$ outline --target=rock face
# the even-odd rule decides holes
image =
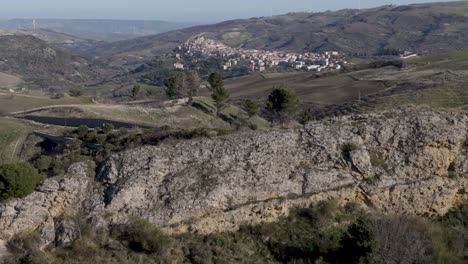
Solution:
[[[326,199],[336,199],[342,202],[356,202],[373,210],[426,215],[442,214],[468,196],[468,180],[467,138],[468,116],[460,113],[414,113],[392,112],[390,113],[345,117],[327,121],[311,123],[302,129],[244,133],[209,139],[182,141],[174,145],[149,146],[124,152],[111,157],[103,164],[95,182],[87,176],[82,166],[77,165],[64,178],[47,180],[37,191],[24,199],[8,201],[0,206],[0,239],[7,241],[12,235],[29,230],[40,230],[45,245],[52,243],[62,246],[75,238],[77,225],[63,217],[81,212],[100,225],[125,222],[129,216],[141,217],[172,232],[196,231],[204,233],[213,231],[234,229],[243,223],[270,221],[287,214],[291,208]],[[102,185],[98,189],[92,185]]]
[[[322,122],[312,123],[300,130],[273,131],[264,133],[255,132],[219,138],[184,141],[172,146],[147,147],[122,153],[108,159],[98,178],[105,186],[105,210],[112,214],[112,221],[124,221],[129,215],[136,215],[176,232],[191,230],[206,232],[235,228],[242,222],[270,221],[287,213],[292,206],[306,206],[316,200],[336,198],[344,202],[357,202],[374,209],[390,212],[431,215],[444,213],[466,194],[468,170],[467,149],[465,142],[467,138],[468,117],[462,114],[448,113],[396,113],[379,115],[353,116]]]
[[[65,232],[59,232],[65,229],[63,223],[63,217],[72,216],[79,213],[83,207],[83,203],[88,200],[90,193],[94,193],[89,188],[93,180],[86,173],[86,166],[83,164],[77,164],[69,168],[68,174],[61,178],[49,179],[45,180],[41,186],[35,192],[23,199],[14,199],[0,204],[0,256],[6,252],[5,246],[6,242],[15,235],[36,230],[41,233],[41,239],[44,246],[49,245],[56,242],[60,244],[67,241],[60,241],[67,237],[66,233],[70,233],[70,229]]]

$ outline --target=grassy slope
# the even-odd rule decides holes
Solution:
[[[1,88],[6,89],[13,89],[17,87],[17,85],[23,80],[17,76],[12,75],[0,72],[0,90]]]
[[[20,121],[0,118],[0,164],[14,162],[18,160],[18,155],[20,151],[24,141],[29,133],[32,131],[31,127],[25,123]]]
[[[204,97],[197,97],[194,102],[200,102],[203,107],[194,107],[186,105],[178,105],[170,107],[160,108],[156,108],[121,105],[80,105],[66,106],[41,110],[31,113],[32,115],[62,117],[98,118],[157,127],[168,126],[172,128],[190,129],[199,128],[208,128],[231,129],[229,123],[215,116],[215,109],[214,104],[210,98]],[[235,119],[240,118],[248,119],[246,114],[243,110],[231,105],[221,111],[223,115],[231,117]],[[260,118],[255,117],[249,120],[259,128],[267,127],[269,123]]]
[[[403,94],[386,97],[379,99],[371,109],[372,111],[379,110],[385,110],[411,106],[424,107],[428,107],[432,109],[438,109],[457,108],[465,106],[468,104],[468,86],[466,85],[454,83],[450,83],[443,86],[421,90],[413,91]]]
[[[0,93],[0,114],[3,113],[4,114],[14,112],[23,111],[46,106],[56,105],[79,104],[91,104],[92,102],[90,98],[83,97],[81,98],[67,97],[60,99],[50,99],[49,97],[41,96],[19,94],[5,93]]]

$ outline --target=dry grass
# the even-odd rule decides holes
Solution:
[[[60,99],[52,99],[48,97],[44,96],[30,95],[25,94],[9,93],[0,93],[0,113],[6,114],[9,113],[23,111],[43,107],[57,105],[82,104],[91,104],[92,102],[90,98],[82,97],[83,98],[67,97]]]
[[[384,90],[386,88],[384,84],[375,80],[357,80],[348,75],[341,75],[320,78],[316,78],[314,73],[291,73],[287,74],[265,75],[255,75],[226,81],[226,87],[229,91],[234,99],[243,98],[250,98],[254,99],[265,98],[272,90],[274,86],[285,83],[296,90],[296,94],[300,97],[302,101],[306,103],[327,104],[337,104],[346,102],[352,100],[357,100],[360,94],[362,96]]]
[[[0,118],[0,164],[9,163],[17,161],[19,153],[21,150],[23,143],[27,136],[32,130],[30,126],[23,122],[17,120],[13,120],[2,118]]]

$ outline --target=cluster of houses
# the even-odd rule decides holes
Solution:
[[[229,70],[238,65],[247,66],[251,72],[262,72],[270,68],[280,66],[293,68],[299,70],[319,71],[328,70],[337,70],[341,69],[343,65],[347,63],[343,56],[338,51],[333,51],[322,53],[303,53],[301,54],[292,52],[272,51],[258,50],[238,48],[233,48],[216,41],[201,36],[197,36],[190,39],[178,47],[176,51],[176,57],[179,61],[173,65],[177,69],[183,69],[182,56],[202,56],[218,57],[224,60],[224,64],[220,67],[224,70]]]

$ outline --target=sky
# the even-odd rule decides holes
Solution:
[[[448,0],[343,0],[222,0],[13,0],[1,0],[0,19],[23,18],[66,18],[89,19],[127,19],[150,20],[160,20],[184,22],[195,22],[199,23],[220,21],[238,18],[245,18],[288,13],[289,12],[310,11],[314,12],[359,7],[359,1],[362,8],[379,6],[389,4],[396,4],[400,5],[412,3],[435,2],[450,1]]]

